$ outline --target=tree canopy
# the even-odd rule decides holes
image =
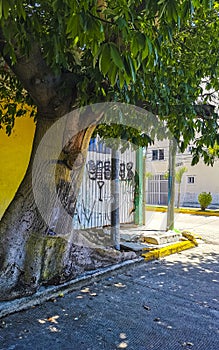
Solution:
[[[192,139],[194,146],[194,165],[201,155],[208,164],[214,157],[206,150],[219,142],[218,129],[218,115],[209,107],[212,91],[218,91],[218,58],[219,36],[218,15],[219,5],[218,1],[184,0],[179,1],[173,0],[148,1],[100,0],[81,1],[61,0],[38,1],[0,0],[0,32],[1,72],[0,97],[5,109],[0,111],[0,126],[4,124],[9,135],[14,123],[14,117],[22,115],[25,111],[24,102],[37,106],[36,118],[47,114],[56,117],[66,112],[62,105],[68,91],[69,104],[68,109],[92,103],[108,101],[117,101],[135,104],[150,110],[164,120],[179,143],[183,151]],[[202,95],[202,107],[197,109],[197,98]],[[113,133],[121,134],[120,127],[113,126]],[[203,79],[207,79],[206,91],[202,90]],[[141,145],[149,140],[139,135]],[[197,132],[200,138],[195,138]],[[15,106],[19,102],[19,109]],[[104,127],[101,132],[104,136]]]

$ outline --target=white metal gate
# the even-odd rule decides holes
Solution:
[[[90,144],[89,151],[87,156],[83,179],[79,195],[77,201],[76,211],[73,220],[73,226],[78,229],[82,228],[101,227],[110,225],[111,219],[111,204],[113,199],[111,193],[111,149],[102,142],[95,139]],[[120,193],[120,223],[128,223],[133,222],[133,213],[131,213],[133,207],[134,197],[134,186],[135,164],[135,152],[129,149],[122,153],[120,151],[120,167],[119,171]]]
[[[167,205],[168,201],[168,181],[164,175],[160,174],[158,175],[154,175],[150,178],[148,178],[146,192],[146,201],[148,204],[159,205]]]

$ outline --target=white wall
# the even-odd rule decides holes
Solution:
[[[176,171],[180,168],[178,167],[186,166],[188,170],[183,176],[181,187],[181,196],[180,205],[188,206],[192,205],[199,206],[198,199],[198,194],[204,191],[211,193],[213,198],[212,205],[214,207],[219,207],[219,159],[215,161],[215,163],[213,167],[205,165],[202,159],[196,166],[191,166],[192,157],[190,152],[187,150],[182,154],[178,154],[176,158]],[[165,174],[168,169],[168,156],[169,152],[168,139],[163,141],[156,141],[154,145],[148,147],[147,151],[146,162],[146,172],[159,175]],[[159,149],[163,147],[165,156],[164,160],[152,160],[152,149]],[[188,183],[188,177],[194,177],[194,183]],[[177,201],[177,189],[178,187],[176,183],[176,203]]]

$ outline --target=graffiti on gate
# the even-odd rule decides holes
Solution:
[[[101,160],[89,160],[86,165],[86,167],[88,174],[90,180],[97,181],[97,185],[99,190],[99,201],[103,202],[103,188],[105,184],[105,181],[110,180],[111,180],[112,169],[110,160],[103,161]],[[120,162],[119,173],[119,179],[122,181],[130,181],[134,179],[133,164],[132,160],[127,162]]]

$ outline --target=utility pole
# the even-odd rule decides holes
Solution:
[[[117,149],[112,148],[111,161],[111,194],[112,198],[111,209],[111,238],[115,249],[120,250],[120,220],[119,203],[120,205],[119,197],[120,193],[119,176],[119,153]]]
[[[139,225],[143,225],[143,215],[144,217],[143,211],[145,210],[143,198],[144,192],[143,186],[144,178],[144,174],[143,153],[143,148],[139,147],[136,152],[136,161],[135,182],[135,187],[134,202],[135,206],[134,219],[135,224]]]
[[[168,201],[167,220],[167,224],[166,231],[171,230],[174,228],[174,217],[175,197],[175,168],[176,158],[177,144],[175,139],[170,139],[169,144],[169,161],[168,182]]]
[[[146,225],[146,156],[144,153],[143,158],[143,225]]]

